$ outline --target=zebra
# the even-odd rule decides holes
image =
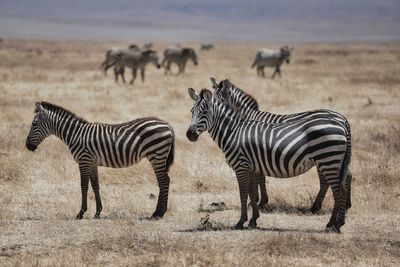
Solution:
[[[210,50],[215,48],[214,44],[210,43],[203,43],[205,44],[201,44],[200,47],[201,50]]]
[[[114,47],[111,48],[106,51],[106,57],[104,61],[102,63],[100,67],[104,72],[105,76],[107,75],[107,70],[115,64],[113,64],[115,59],[116,58],[117,58],[128,50],[135,51],[140,51],[140,48],[135,44],[131,44],[128,48]],[[114,67],[114,69],[116,68],[118,67]]]
[[[75,219],[82,219],[87,209],[87,195],[89,180],[90,179],[96,202],[96,212],[94,218],[100,218],[102,207],[99,188],[98,173],[98,166],[117,168],[129,167],[138,162],[143,158],[147,158],[151,164],[158,182],[159,194],[156,209],[150,218],[155,219],[162,218],[167,209],[169,186],[170,180],[168,172],[174,158],[174,132],[171,126],[166,122],[154,117],[141,118],[127,122],[116,124],[91,123],[79,117],[73,113],[59,106],[46,102],[36,102],[31,128],[26,141],[27,150],[35,151],[44,139],[50,135],[54,135],[61,139],[69,148],[74,159],[78,163],[80,172],[82,201],[80,210]]]
[[[279,178],[287,178],[297,176],[307,171],[315,165],[326,181],[332,188],[334,199],[334,208],[330,219],[326,227],[326,231],[340,233],[340,227],[345,224],[345,204],[346,198],[345,191],[346,175],[351,156],[351,147],[348,142],[347,129],[343,122],[338,120],[332,120],[329,115],[325,118],[320,115],[317,117],[309,116],[294,121],[271,124],[254,120],[246,120],[236,108],[223,101],[206,89],[197,94],[194,89],[189,88],[188,93],[195,103],[192,109],[192,120],[185,136],[194,143],[204,131],[208,131],[213,139],[222,150],[230,167],[235,171],[239,186],[241,205],[241,216],[234,228],[241,229],[247,220],[247,200],[250,195],[252,210],[252,217],[249,223],[249,227],[256,227],[259,214],[256,198],[256,184],[254,180],[254,174],[263,173],[261,174]]]
[[[178,66],[178,74],[180,74],[184,72],[186,65],[187,62],[190,58],[194,64],[194,65],[198,65],[197,56],[196,51],[192,48],[182,48],[175,46],[174,47],[170,47],[165,50],[164,53],[164,58],[161,64],[165,69],[165,75],[166,75],[171,72],[170,67],[171,63],[176,63]]]
[[[342,121],[347,129],[348,142],[351,146],[351,132],[350,125],[344,116],[332,110],[320,109],[299,113],[284,115],[276,114],[268,112],[259,111],[257,101],[250,95],[246,93],[227,79],[223,80],[218,84],[213,76],[212,78],[211,76],[212,88],[216,90],[216,95],[227,100],[232,105],[238,108],[247,120],[253,120],[262,121],[266,123],[276,123],[296,121],[311,116],[315,118],[319,116],[323,118],[329,117],[333,120]],[[310,210],[314,214],[320,210],[329,186],[319,173],[320,188],[319,192]],[[260,196],[259,208],[263,208],[268,202],[268,198],[265,183],[265,176],[258,174],[256,178],[260,189]],[[351,187],[352,175],[350,170],[347,171],[346,188],[347,196],[346,209],[351,209]]]
[[[114,67],[115,81],[118,82],[118,75],[120,75],[123,82],[125,84],[125,79],[124,75],[125,71],[125,67],[128,67],[132,69],[132,78],[129,84],[133,84],[136,78],[137,73],[137,69],[141,68],[141,78],[144,82],[145,74],[145,68],[148,63],[152,63],[159,69],[161,66],[159,62],[159,57],[157,52],[153,50],[145,50],[143,51],[130,49],[121,50],[118,54],[113,55],[112,59],[109,62],[104,68],[105,73],[109,67],[115,66]]]
[[[265,78],[264,67],[271,67],[275,69],[272,75],[273,79],[277,73],[281,77],[281,72],[280,67],[285,60],[289,65],[290,61],[291,53],[294,47],[290,48],[286,45],[281,47],[279,51],[274,51],[269,49],[263,48],[259,49],[256,54],[256,57],[251,67],[252,68],[257,67],[257,75],[260,75]]]

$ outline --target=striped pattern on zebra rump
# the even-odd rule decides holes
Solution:
[[[260,111],[257,101],[250,95],[246,93],[241,89],[226,79],[217,84],[215,78],[211,77],[212,87],[215,89],[215,93],[219,98],[224,100],[239,110],[244,118],[248,120],[256,120],[268,123],[295,122],[307,118],[324,118],[333,120],[345,125],[347,131],[346,133],[349,158],[351,158],[351,133],[350,124],[344,116],[332,110],[322,109],[313,110],[299,113],[283,115]],[[310,210],[312,213],[316,213],[321,209],[322,203],[329,187],[321,175],[319,173],[320,187],[319,192]],[[261,199],[259,205],[262,208],[268,201],[265,185],[265,176],[259,175],[258,184],[260,185]],[[350,171],[348,171],[348,176],[346,179],[346,188],[347,192],[346,205],[347,210],[351,207],[351,181],[352,177]]]
[[[97,166],[117,168],[128,167],[138,162],[143,158],[147,158],[151,163],[157,179],[160,191],[156,210],[151,217],[162,218],[167,209],[169,186],[170,179],[168,175],[169,169],[173,162],[174,152],[174,132],[171,126],[166,122],[154,117],[136,119],[132,121],[118,124],[91,123],[77,116],[73,113],[59,106],[44,101],[36,103],[35,113],[30,131],[25,144],[29,150],[35,151],[38,145],[49,135],[54,135],[61,139],[69,148],[75,160],[79,166],[81,177],[82,205],[76,219],[82,219],[83,215],[87,209],[87,200],[88,182],[90,178],[96,201],[96,218],[99,218],[102,207],[99,190]]]
[[[207,89],[203,89],[199,95],[190,87],[189,94],[195,102],[192,112],[192,121],[187,132],[187,136],[190,141],[196,141],[200,134],[207,130],[213,139],[222,150],[230,167],[235,171],[238,180],[241,200],[241,217],[235,228],[243,229],[243,225],[247,220],[247,198],[250,197],[253,215],[248,226],[253,227],[257,225],[256,221],[259,215],[255,194],[254,174],[263,173],[261,174],[279,178],[287,178],[296,176],[306,172],[315,165],[327,183],[331,186],[334,197],[334,208],[327,227],[328,231],[340,232],[340,228],[345,222],[345,189],[342,185],[344,179],[343,175],[347,170],[349,162],[347,147],[346,127],[341,122],[325,118],[306,118],[292,122],[286,122],[271,124],[253,120],[246,120],[236,108],[221,100]]]

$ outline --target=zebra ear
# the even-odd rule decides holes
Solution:
[[[210,81],[211,81],[213,85],[212,86],[213,89],[218,89],[218,83],[217,83],[215,78],[214,77],[210,77]]]
[[[35,112],[34,110],[35,113],[39,112],[43,110],[43,107],[40,101],[37,101],[35,104]]]
[[[200,97],[199,96],[195,91],[193,88],[188,88],[188,93],[191,98],[195,101],[198,101]]]
[[[203,89],[202,93],[202,97],[208,102],[211,102],[212,98],[212,92],[206,89]]]

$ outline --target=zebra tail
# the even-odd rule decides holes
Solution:
[[[173,128],[170,126],[169,126],[171,130],[172,136],[172,143],[171,148],[168,155],[166,163],[166,171],[168,172],[173,163],[174,159],[175,142],[175,136]]]
[[[347,175],[348,171],[351,160],[351,153],[352,149],[351,138],[351,130],[349,122],[346,119],[345,121],[345,126],[347,131],[346,134],[347,144],[346,151],[342,165],[340,172],[341,184],[342,188],[346,189]]]

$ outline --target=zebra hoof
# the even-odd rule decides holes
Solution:
[[[331,227],[326,227],[325,231],[328,233],[335,233],[340,234],[340,228],[336,226],[329,226]]]
[[[94,219],[100,219],[100,214],[97,214],[97,212],[93,218]]]
[[[257,223],[254,221],[253,223],[251,220],[248,226],[249,228],[253,229],[257,228]]]
[[[148,219],[153,220],[159,220],[163,218],[163,216],[158,215],[154,215],[154,214]]]
[[[244,230],[244,228],[243,223],[239,223],[235,225],[235,229],[238,230]]]
[[[79,213],[76,217],[77,220],[82,220],[83,218],[83,214]]]

